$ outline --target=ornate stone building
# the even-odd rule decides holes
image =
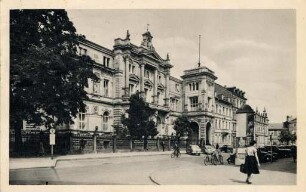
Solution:
[[[159,132],[159,136],[166,136],[175,135],[173,128],[175,119],[185,113],[189,117],[192,128],[191,142],[199,144],[235,144],[236,125],[235,112],[246,103],[245,93],[235,87],[228,87],[222,86],[216,83],[217,77],[215,72],[205,66],[201,66],[184,71],[180,79],[171,76],[171,69],[173,66],[170,61],[169,55],[160,56],[155,49],[152,41],[153,37],[149,31],[143,33],[143,39],[139,46],[131,43],[129,31],[127,31],[126,38],[115,38],[113,49],[111,50],[87,40],[81,41],[79,48],[79,53],[89,55],[95,62],[94,73],[99,77],[99,81],[88,80],[89,86],[86,90],[90,99],[85,102],[87,106],[86,111],[80,112],[73,125],[67,127],[72,130],[77,130],[92,131],[97,130],[102,134],[113,134],[115,129],[122,128],[121,117],[129,107],[129,98],[133,93],[140,92],[145,101],[149,103],[151,107],[157,110],[156,118],[157,128]]]

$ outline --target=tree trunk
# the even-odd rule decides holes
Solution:
[[[14,151],[15,152],[19,154],[22,150],[22,136],[21,132],[23,124],[23,123],[22,119],[20,119],[16,120],[13,124],[13,129],[15,130],[15,134],[14,137],[15,135]]]

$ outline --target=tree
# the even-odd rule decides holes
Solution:
[[[186,136],[186,133],[188,136],[191,132],[192,131],[190,122],[187,117],[187,116],[184,115],[179,117],[175,120],[174,125],[174,129],[176,132],[176,137],[177,137],[179,141],[182,136]]]
[[[127,111],[128,115],[128,117],[123,117],[122,122],[122,124],[126,126],[127,127],[130,134],[133,138],[141,139],[143,136],[145,140],[149,136],[153,137],[157,135],[158,133],[155,123],[151,118],[155,113],[155,112],[156,111],[149,107],[149,104],[144,101],[140,96],[139,91],[135,94],[131,95],[130,100],[129,98],[130,103],[130,107]]]
[[[12,10],[10,13],[10,126],[15,129],[15,150],[19,150],[21,143],[21,129],[23,120],[36,125],[44,125],[49,128],[53,125],[73,123],[72,119],[80,111],[85,111],[84,99],[88,99],[87,92],[83,89],[88,86],[88,77],[97,80],[97,78],[93,73],[92,67],[94,62],[90,57],[84,55],[80,56],[77,52],[78,41],[85,37],[77,34],[72,22],[69,19],[65,10]]]
[[[293,134],[288,131],[290,130],[284,129],[286,130],[282,130],[279,136],[279,141],[283,143],[283,142],[287,142],[285,143],[289,144],[289,142],[294,140],[294,138]]]

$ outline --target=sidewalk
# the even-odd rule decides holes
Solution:
[[[113,158],[132,157],[137,156],[141,156],[162,155],[169,155],[173,152],[171,151],[166,151],[164,152],[161,151],[157,152],[131,152],[103,153],[94,153],[88,154],[68,155],[55,157],[51,161],[51,157],[47,157],[27,158],[10,158],[9,161],[9,169],[17,169],[36,168],[45,168],[56,167],[57,162],[60,161],[78,160],[87,159],[94,159]]]

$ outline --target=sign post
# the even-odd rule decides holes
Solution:
[[[55,130],[56,129],[52,128],[50,130],[49,141],[50,139],[51,151],[51,158],[53,161],[53,147],[55,144]]]

